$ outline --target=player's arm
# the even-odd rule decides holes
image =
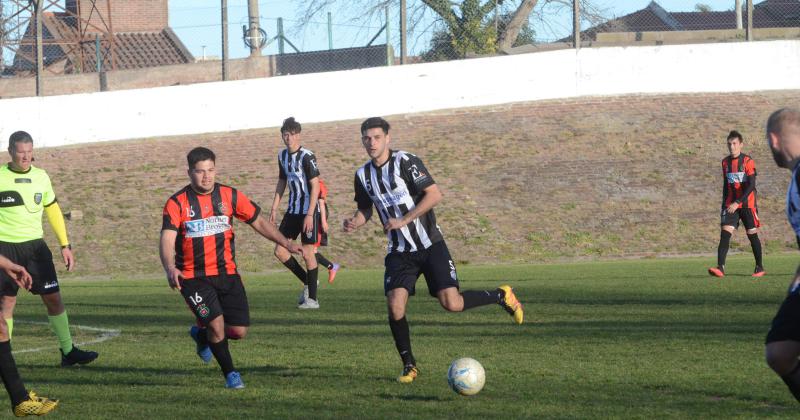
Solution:
[[[318,204],[319,192],[320,192],[319,183],[319,178],[317,175],[316,177],[309,179],[310,190],[309,199],[309,203],[314,203],[313,205],[309,205],[309,207],[303,223],[303,232],[307,233],[313,230],[314,219],[313,219],[316,212],[316,208]]]
[[[401,218],[390,218],[384,225],[384,231],[388,231],[401,228],[427,212],[436,206],[442,199],[442,193],[436,184],[431,184],[423,190],[424,194],[423,199],[410,211]]]
[[[25,268],[12,262],[4,256],[0,255],[0,267],[21,289],[30,290],[32,282],[32,278]]]
[[[256,218],[250,225],[253,229],[264,237],[287,249],[288,250],[293,253],[298,253],[302,254],[302,247],[298,244],[294,244],[283,235],[280,232],[276,226],[268,221],[263,216],[259,215]]]
[[[329,228],[327,218],[328,217],[327,212],[327,206],[324,198],[319,198],[320,220],[321,226],[323,232],[329,232]]]
[[[48,221],[61,247],[62,258],[68,271],[71,271],[75,265],[75,261],[68,238],[65,221],[62,211],[57,201],[54,200],[51,204],[44,207],[44,211],[48,219]]]
[[[725,204],[727,200],[728,194],[727,182],[727,178],[723,167],[723,177],[722,196],[721,209],[725,209],[726,208]]]
[[[287,182],[286,178],[279,178],[277,183],[272,205],[271,210],[269,216],[269,222],[275,225],[277,215],[281,200],[286,188]]]
[[[177,236],[177,231],[169,229],[162,229],[160,240],[160,259],[168,281],[169,285],[172,289],[181,289],[181,285],[180,281],[184,279],[182,272],[175,266],[175,244]]]
[[[371,217],[372,213],[372,207],[368,207],[363,209],[358,209],[354,212],[353,216],[344,220],[343,225],[343,230],[346,232],[352,232],[367,223]]]

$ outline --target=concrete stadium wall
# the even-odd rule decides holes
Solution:
[[[772,41],[766,42],[635,47],[617,47],[554,51],[543,53],[391,67],[146,89],[32,98],[0,100],[0,140],[19,129],[32,132],[40,148],[100,141],[219,132],[277,126],[286,117],[292,115],[303,123],[358,119],[375,115],[403,114],[437,110],[550,99],[605,95],[734,92],[800,89],[800,41]]]

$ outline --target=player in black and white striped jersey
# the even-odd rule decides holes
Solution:
[[[270,223],[275,224],[279,206],[287,185],[289,189],[288,206],[279,227],[280,232],[289,239],[296,239],[300,234],[306,271],[303,269],[286,248],[277,245],[274,252],[276,257],[305,284],[298,303],[300,309],[319,309],[317,294],[318,267],[314,252],[314,248],[317,241],[319,227],[316,215],[319,211],[317,204],[320,190],[319,185],[319,171],[314,153],[300,145],[301,125],[292,117],[284,120],[281,130],[282,139],[286,147],[278,155],[279,176],[269,218]]]
[[[523,309],[510,287],[505,285],[493,290],[460,292],[456,269],[435,218],[433,207],[441,201],[442,194],[421,159],[409,152],[390,150],[390,124],[382,118],[374,117],[364,121],[361,127],[362,143],[371,160],[357,170],[354,181],[356,212],[344,221],[344,231],[351,232],[364,224],[371,218],[373,205],[377,210],[388,239],[388,254],[385,259],[384,289],[387,299],[390,328],[404,367],[398,381],[404,383],[412,383],[419,373],[411,349],[409,327],[405,315],[408,297],[415,294],[415,284],[420,274],[424,274],[430,295],[437,297],[442,307],[448,311],[459,312],[475,307],[496,303],[508,311],[519,325],[523,322]]]

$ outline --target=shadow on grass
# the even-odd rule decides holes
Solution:
[[[387,400],[393,400],[416,401],[428,402],[433,401],[445,401],[444,399],[433,396],[406,395],[398,395],[394,394],[380,393],[377,397]]]

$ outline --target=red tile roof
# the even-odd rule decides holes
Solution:
[[[47,13],[42,14],[44,62],[47,69],[55,73],[79,73],[96,71],[95,34],[85,34],[82,38],[75,24],[76,19],[64,13]],[[173,31],[169,28],[156,32],[133,32],[113,34],[115,69],[132,69],[194,62],[194,58]],[[34,25],[29,25],[12,65],[6,68],[6,74],[30,73],[35,70]],[[101,44],[102,70],[111,70],[112,66],[108,35],[99,33]]]

